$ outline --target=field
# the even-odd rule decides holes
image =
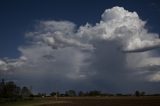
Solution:
[[[11,102],[0,104],[0,106],[160,106],[160,97],[61,97],[57,99],[59,100],[55,100],[55,98],[51,97],[48,97],[44,98],[34,98],[34,100],[28,100],[15,102]]]

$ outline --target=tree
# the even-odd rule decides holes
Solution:
[[[65,95],[68,96],[73,96],[71,97],[76,96],[76,92],[73,90],[69,90],[65,92]]]
[[[37,97],[46,97],[46,93],[39,93],[38,92]]]
[[[135,96],[138,96],[136,97],[140,96],[140,92],[138,90],[136,91],[135,92]]]
[[[17,86],[14,82],[10,81],[11,82],[7,82],[5,83],[4,92],[5,93],[4,97],[8,98],[12,98],[19,95],[19,91],[20,92]]]
[[[145,92],[143,90],[141,93],[141,96],[145,96]]]
[[[0,81],[0,97],[3,98],[9,98],[6,100],[10,100],[13,101],[14,99],[14,101],[21,98],[22,97],[31,97],[32,96],[31,89],[30,91],[27,87],[23,87],[22,89],[13,82],[14,81],[5,82],[3,78],[1,83]]]
[[[5,82],[3,78],[0,84],[0,97],[3,97],[5,94],[4,90],[5,86]]]
[[[32,94],[30,90],[26,87],[24,86],[21,91],[22,98],[23,97],[30,97]]]
[[[89,96],[100,96],[101,94],[101,92],[96,90],[92,91],[90,91],[89,94]]]
[[[85,96],[85,93],[81,91],[78,93],[78,96]]]
[[[117,93],[116,96],[125,96],[121,93]]]
[[[20,94],[21,88],[16,85],[13,81],[5,82],[3,78],[1,83],[0,81],[0,97],[3,98],[8,98],[8,100],[17,100],[20,96]]]
[[[53,92],[49,94],[51,95],[49,96],[54,96],[58,93],[55,92]]]

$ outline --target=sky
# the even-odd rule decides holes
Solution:
[[[50,92],[56,90],[64,91],[69,89],[82,90],[86,91],[89,90],[100,90],[106,92],[111,92],[115,93],[120,92],[133,92],[136,90],[142,90],[151,93],[160,93],[160,38],[159,40],[160,33],[160,0],[143,0],[139,1],[131,0],[83,0],[35,0],[1,0],[0,5],[0,78],[14,81],[21,86],[32,86],[34,92]]]

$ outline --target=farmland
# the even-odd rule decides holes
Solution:
[[[36,98],[32,99],[34,100],[25,100],[23,101],[11,102],[0,104],[0,106],[160,106],[160,97],[148,96],[140,97],[128,96],[130,97],[125,96],[127,97],[60,97],[56,100],[54,97]]]

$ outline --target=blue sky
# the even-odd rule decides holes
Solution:
[[[25,43],[24,37],[24,33],[33,28],[33,27],[36,22],[36,21],[43,20],[68,20],[73,22],[77,24],[78,25],[83,25],[87,22],[94,24],[101,18],[101,14],[103,13],[106,8],[110,8],[114,6],[121,6],[131,11],[136,11],[142,19],[147,21],[147,26],[150,30],[155,32],[160,33],[159,28],[160,30],[160,1],[158,0],[142,0],[138,1],[132,0],[100,0],[102,1],[96,0],[92,1],[88,0],[78,0],[80,1],[70,0],[65,1],[63,0],[22,0],[24,1],[18,0],[13,0],[15,1],[7,0],[1,0],[0,3],[0,24],[0,51],[1,49],[0,57],[15,57],[19,56],[19,52],[17,51],[17,47],[20,45]]]
[[[8,80],[13,80],[20,85],[33,86],[34,91],[39,92],[49,92],[54,89],[64,90],[68,89],[87,90],[96,89],[111,92],[131,92],[138,89],[150,92],[160,92],[160,70],[159,72],[160,64],[159,52],[160,42],[158,38],[160,33],[160,0],[141,0],[139,1],[131,0],[64,0],[2,0],[0,2],[0,72],[0,76]],[[56,88],[54,88],[54,83],[56,83],[59,82]],[[42,82],[37,85],[37,81]]]

